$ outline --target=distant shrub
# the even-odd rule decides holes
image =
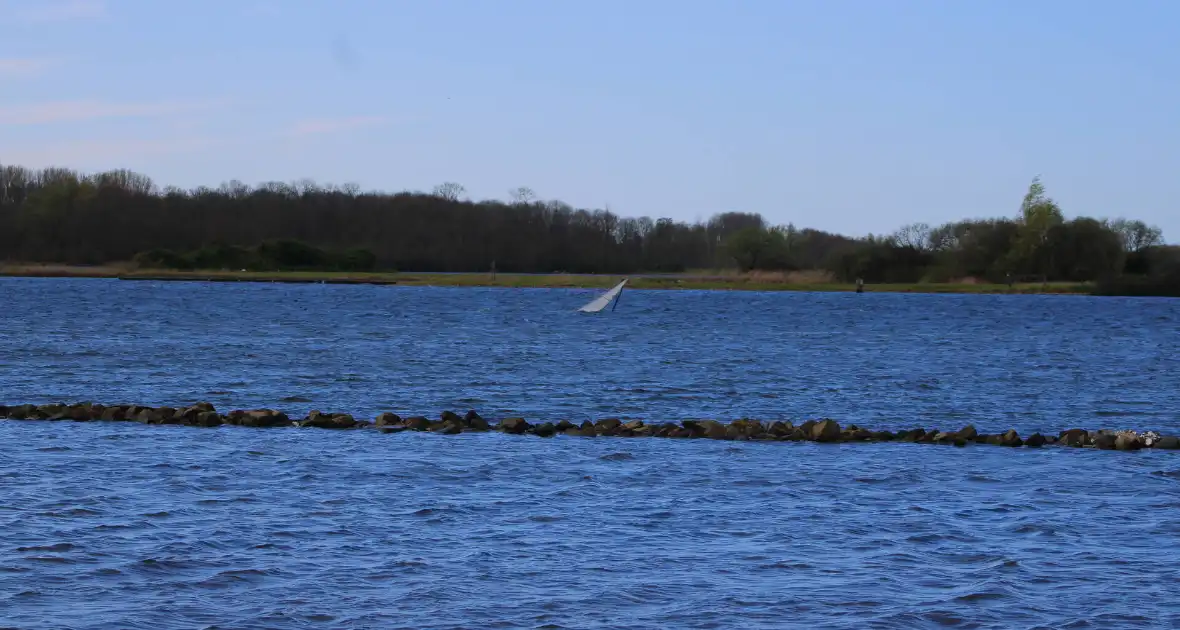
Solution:
[[[214,244],[200,249],[188,256],[194,267],[201,269],[221,269],[226,270],[249,269],[255,269],[259,267],[259,262],[256,253],[246,248],[232,245]]]
[[[137,254],[133,259],[133,263],[140,267],[145,268],[189,270],[194,268],[193,264],[187,257],[167,249],[154,249],[149,251]]]
[[[375,270],[377,261],[376,255],[369,250],[357,248],[353,248],[346,251],[339,256],[337,267],[342,271],[362,272]]]
[[[353,272],[374,271],[378,265],[376,255],[367,249],[353,248],[340,253],[329,252],[301,242],[292,240],[267,241],[253,248],[222,244],[209,245],[187,255],[164,249],[154,249],[134,256],[134,263],[143,268],[186,270],[200,269],[211,270],[290,271],[346,271]]]

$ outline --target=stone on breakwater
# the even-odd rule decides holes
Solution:
[[[1086,430],[1076,428],[1062,431],[1059,436],[1059,440],[1067,446],[1076,447],[1082,447],[1087,445],[1090,441],[1089,435]]]
[[[528,422],[522,418],[516,417],[503,419],[499,424],[500,430],[505,433],[514,434],[523,434],[531,428]]]
[[[463,419],[465,425],[470,429],[476,431],[486,431],[490,430],[490,426],[488,422],[473,410],[469,410],[465,415]]]
[[[687,420],[681,423],[689,432],[691,437],[702,437],[710,439],[725,439],[727,434],[727,430],[725,426],[717,421],[709,420],[695,421],[691,420]]]
[[[299,426],[329,429],[350,429],[361,425],[352,415],[346,414],[325,414],[317,410],[309,413],[308,417],[299,422]]]
[[[1138,435],[1132,432],[1121,432],[1115,436],[1115,449],[1122,451],[1132,451],[1139,450],[1144,446]]]
[[[218,413],[214,411],[198,413],[191,422],[192,425],[202,427],[215,427],[224,424],[224,418]]]
[[[1040,448],[1046,444],[1046,438],[1039,433],[1034,433],[1025,441],[1025,445],[1031,448]]]
[[[867,441],[872,439],[872,432],[868,430],[853,425],[842,431],[842,437],[843,441]]]
[[[1001,435],[999,443],[1001,446],[1012,447],[1019,447],[1023,445],[1023,441],[1014,429],[1010,429]]]
[[[426,431],[430,429],[431,424],[429,420],[422,416],[407,417],[403,422],[403,426],[410,430],[417,431]]]
[[[1168,450],[1180,450],[1180,437],[1174,436],[1163,436],[1156,441],[1153,445],[1153,448]]]
[[[393,413],[386,412],[378,415],[375,420],[375,425],[378,427],[389,427],[400,426],[403,422],[400,417]]]
[[[810,437],[813,441],[820,442],[835,442],[840,440],[841,436],[841,431],[839,425],[834,420],[826,419],[817,423],[811,427]]]
[[[620,420],[616,418],[607,418],[595,422],[595,429],[599,435],[614,435],[622,424]]]
[[[777,437],[788,437],[794,430],[793,424],[787,421],[775,421],[769,426],[768,432]]]
[[[227,423],[240,426],[262,428],[284,426],[291,426],[292,422],[286,414],[279,411],[266,409],[258,410],[235,410],[226,415]]]
[[[1100,433],[1092,438],[1092,442],[1095,447],[1102,450],[1114,450],[1116,447],[1116,436],[1106,433]]]
[[[766,433],[766,428],[759,420],[743,419],[732,421],[726,431],[726,437],[729,439],[754,439]]]
[[[9,408],[8,413],[8,418],[23,420],[28,419],[32,419],[37,410],[35,405],[25,404]]]

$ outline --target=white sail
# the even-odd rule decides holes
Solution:
[[[588,303],[579,309],[582,312],[598,312],[604,309],[622,290],[627,281],[626,278],[602,295]]]

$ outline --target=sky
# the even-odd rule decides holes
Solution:
[[[125,167],[148,175],[159,185],[195,186],[308,179],[389,191],[430,190],[440,182],[459,182],[473,199],[508,198],[511,189],[527,185],[542,198],[628,215],[700,220],[725,211],[760,212],[770,221],[857,235],[889,233],[903,224],[1015,215],[1028,184],[1037,174],[1067,216],[1132,217],[1159,225],[1171,243],[1180,237],[1180,3],[1173,0],[600,0],[585,2],[522,0],[0,0],[0,163],[34,167],[63,166],[89,172]]]

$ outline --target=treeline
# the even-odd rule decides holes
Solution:
[[[268,268],[394,269],[410,271],[477,271],[589,273],[674,272],[696,269],[823,270],[844,281],[889,282],[951,281],[969,278],[992,281],[1107,281],[1127,276],[1140,286],[1170,280],[1180,267],[1176,249],[1164,246],[1161,231],[1136,220],[1068,219],[1035,179],[1014,216],[951,223],[941,226],[909,225],[890,235],[854,238],[811,229],[769,225],[758,213],[726,212],[698,224],[664,218],[624,218],[603,210],[576,209],[558,201],[540,201],[527,187],[514,190],[511,200],[463,201],[463,186],[449,182],[427,192],[363,192],[356,185],[332,186],[305,180],[292,183],[270,182],[253,187],[234,181],[215,188],[159,188],[145,175],[123,170],[87,175],[61,168],[35,170],[0,164],[0,255],[10,261],[92,264],[138,260],[144,265],[257,269]]]

